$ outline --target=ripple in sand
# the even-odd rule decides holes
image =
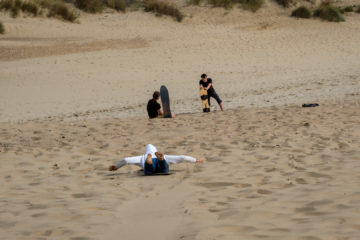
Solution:
[[[12,222],[0,221],[0,229],[10,228],[16,225],[16,222]]]
[[[245,226],[229,225],[223,225],[225,226],[220,226],[215,228],[214,230],[216,230],[224,232],[230,232],[235,233],[244,232],[255,231],[256,229],[255,227],[249,226]]]
[[[91,193],[76,193],[71,195],[73,196],[71,197],[78,198],[89,198],[93,196],[93,194]]]
[[[260,189],[256,191],[260,194],[269,194],[273,192],[268,190],[262,189]]]
[[[207,183],[200,183],[199,185],[203,187],[210,188],[216,188],[221,187],[232,186],[236,184],[237,183],[227,182],[209,182]]]

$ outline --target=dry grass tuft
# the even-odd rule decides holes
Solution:
[[[2,22],[0,20],[0,34],[4,34],[5,32],[5,28]]]
[[[84,11],[91,13],[97,13],[102,12],[104,5],[102,0],[75,0],[74,4],[75,4],[76,7]]]
[[[291,16],[293,17],[302,18],[310,18],[312,17],[312,13],[311,10],[310,10],[306,7],[304,6],[302,6],[297,8],[292,12]]]
[[[67,21],[74,22],[78,17],[79,16],[64,3],[62,2],[56,2],[49,6],[48,18],[49,17],[59,17]]]
[[[293,2],[293,0],[276,0],[277,3],[284,7],[289,7]]]
[[[314,16],[317,17],[318,17],[324,20],[326,20],[332,22],[341,22],[345,21],[345,20],[338,8],[332,6],[326,5],[321,5],[316,11],[315,9]]]
[[[154,12],[158,16],[166,15],[171,16],[179,22],[181,22],[184,17],[184,16],[177,7],[173,4],[168,3],[155,0],[147,0],[145,3],[144,10],[147,12]]]
[[[222,7],[226,9],[229,9],[233,7],[234,3],[234,1],[232,0],[208,0],[208,3],[213,7]]]
[[[126,10],[126,2],[123,0],[106,0],[105,3],[107,7],[114,9],[117,11],[125,12]]]
[[[263,6],[264,2],[264,0],[241,0],[239,1],[243,9],[253,11],[251,12],[255,12]]]

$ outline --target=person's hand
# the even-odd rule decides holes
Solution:
[[[201,163],[202,163],[206,160],[204,159],[198,159],[200,158],[196,159],[196,162]]]
[[[116,171],[117,170],[116,166],[112,165],[109,167],[109,171]]]

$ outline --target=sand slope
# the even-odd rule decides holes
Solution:
[[[64,239],[79,240],[102,239],[235,239],[358,240],[360,231],[360,190],[359,186],[360,148],[360,69],[360,14],[347,14],[345,23],[330,23],[317,20],[300,20],[289,18],[291,10],[281,8],[267,0],[265,7],[255,14],[237,9],[231,10],[183,7],[187,16],[183,23],[141,12],[122,14],[107,13],[94,15],[81,14],[81,24],[71,24],[52,19],[28,18],[13,19],[2,13],[0,17],[8,32],[0,38],[0,176],[2,183],[0,190],[0,239]],[[152,143],[167,154],[184,154],[208,159],[204,164],[183,163],[171,167],[174,174],[167,176],[144,177],[136,166],[128,166],[111,173],[107,167],[124,157],[142,154],[147,143]],[[145,107],[147,100],[163,83],[169,88],[172,109],[178,116],[174,119],[147,120]],[[202,114],[198,88],[199,75],[204,72],[213,78],[215,88],[224,102],[225,112],[219,112],[215,103],[210,114]],[[315,108],[301,108],[301,103],[319,102],[320,106]]]
[[[358,167],[360,167],[359,98],[353,98],[342,102],[320,103],[320,107],[307,109],[296,106],[285,107],[243,108],[207,114],[186,114],[174,119],[145,120],[141,118],[64,121],[60,119],[33,121],[21,124],[0,124],[0,168],[3,184],[0,191],[1,227],[1,239],[138,239],[146,237],[154,239],[357,239],[360,229],[358,212],[360,200]],[[107,167],[123,157],[141,154],[147,143],[152,143],[167,154],[185,154],[208,159],[204,164],[184,164],[172,165],[173,175],[167,176],[143,177],[136,166],[126,166],[116,172],[108,172]]]
[[[227,109],[242,106],[267,106],[302,103],[343,97],[360,91],[360,74],[358,65],[360,53],[360,15],[354,13],[346,15],[347,21],[342,23],[331,23],[312,19],[298,20],[289,17],[292,9],[284,9],[271,2],[267,2],[266,6],[255,14],[235,8],[229,11],[196,7],[184,7],[187,16],[181,24],[167,17],[159,18],[141,11],[119,14],[81,15],[81,24],[71,24],[52,19],[24,18],[12,19],[2,13],[3,21],[9,32],[0,38],[0,121],[13,121],[58,115],[81,115],[90,113],[99,117],[108,116],[146,116],[144,104],[161,85],[167,85],[173,102],[173,110],[178,113],[198,112],[198,83],[200,75],[205,71],[214,81],[214,86],[223,100]]]

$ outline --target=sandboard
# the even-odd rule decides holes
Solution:
[[[208,100],[208,97],[207,90],[206,90],[202,88],[200,90],[200,96],[202,103],[203,112],[210,112],[210,108]]]
[[[169,94],[167,89],[166,86],[162,85],[160,89],[160,93],[162,105],[164,116],[164,118],[171,118],[172,114],[171,116],[170,103]]]
[[[172,175],[173,173],[174,172],[161,173],[157,173],[149,174],[147,175],[143,174],[143,170],[140,170],[139,173],[140,173],[144,176],[155,176],[168,175]]]

